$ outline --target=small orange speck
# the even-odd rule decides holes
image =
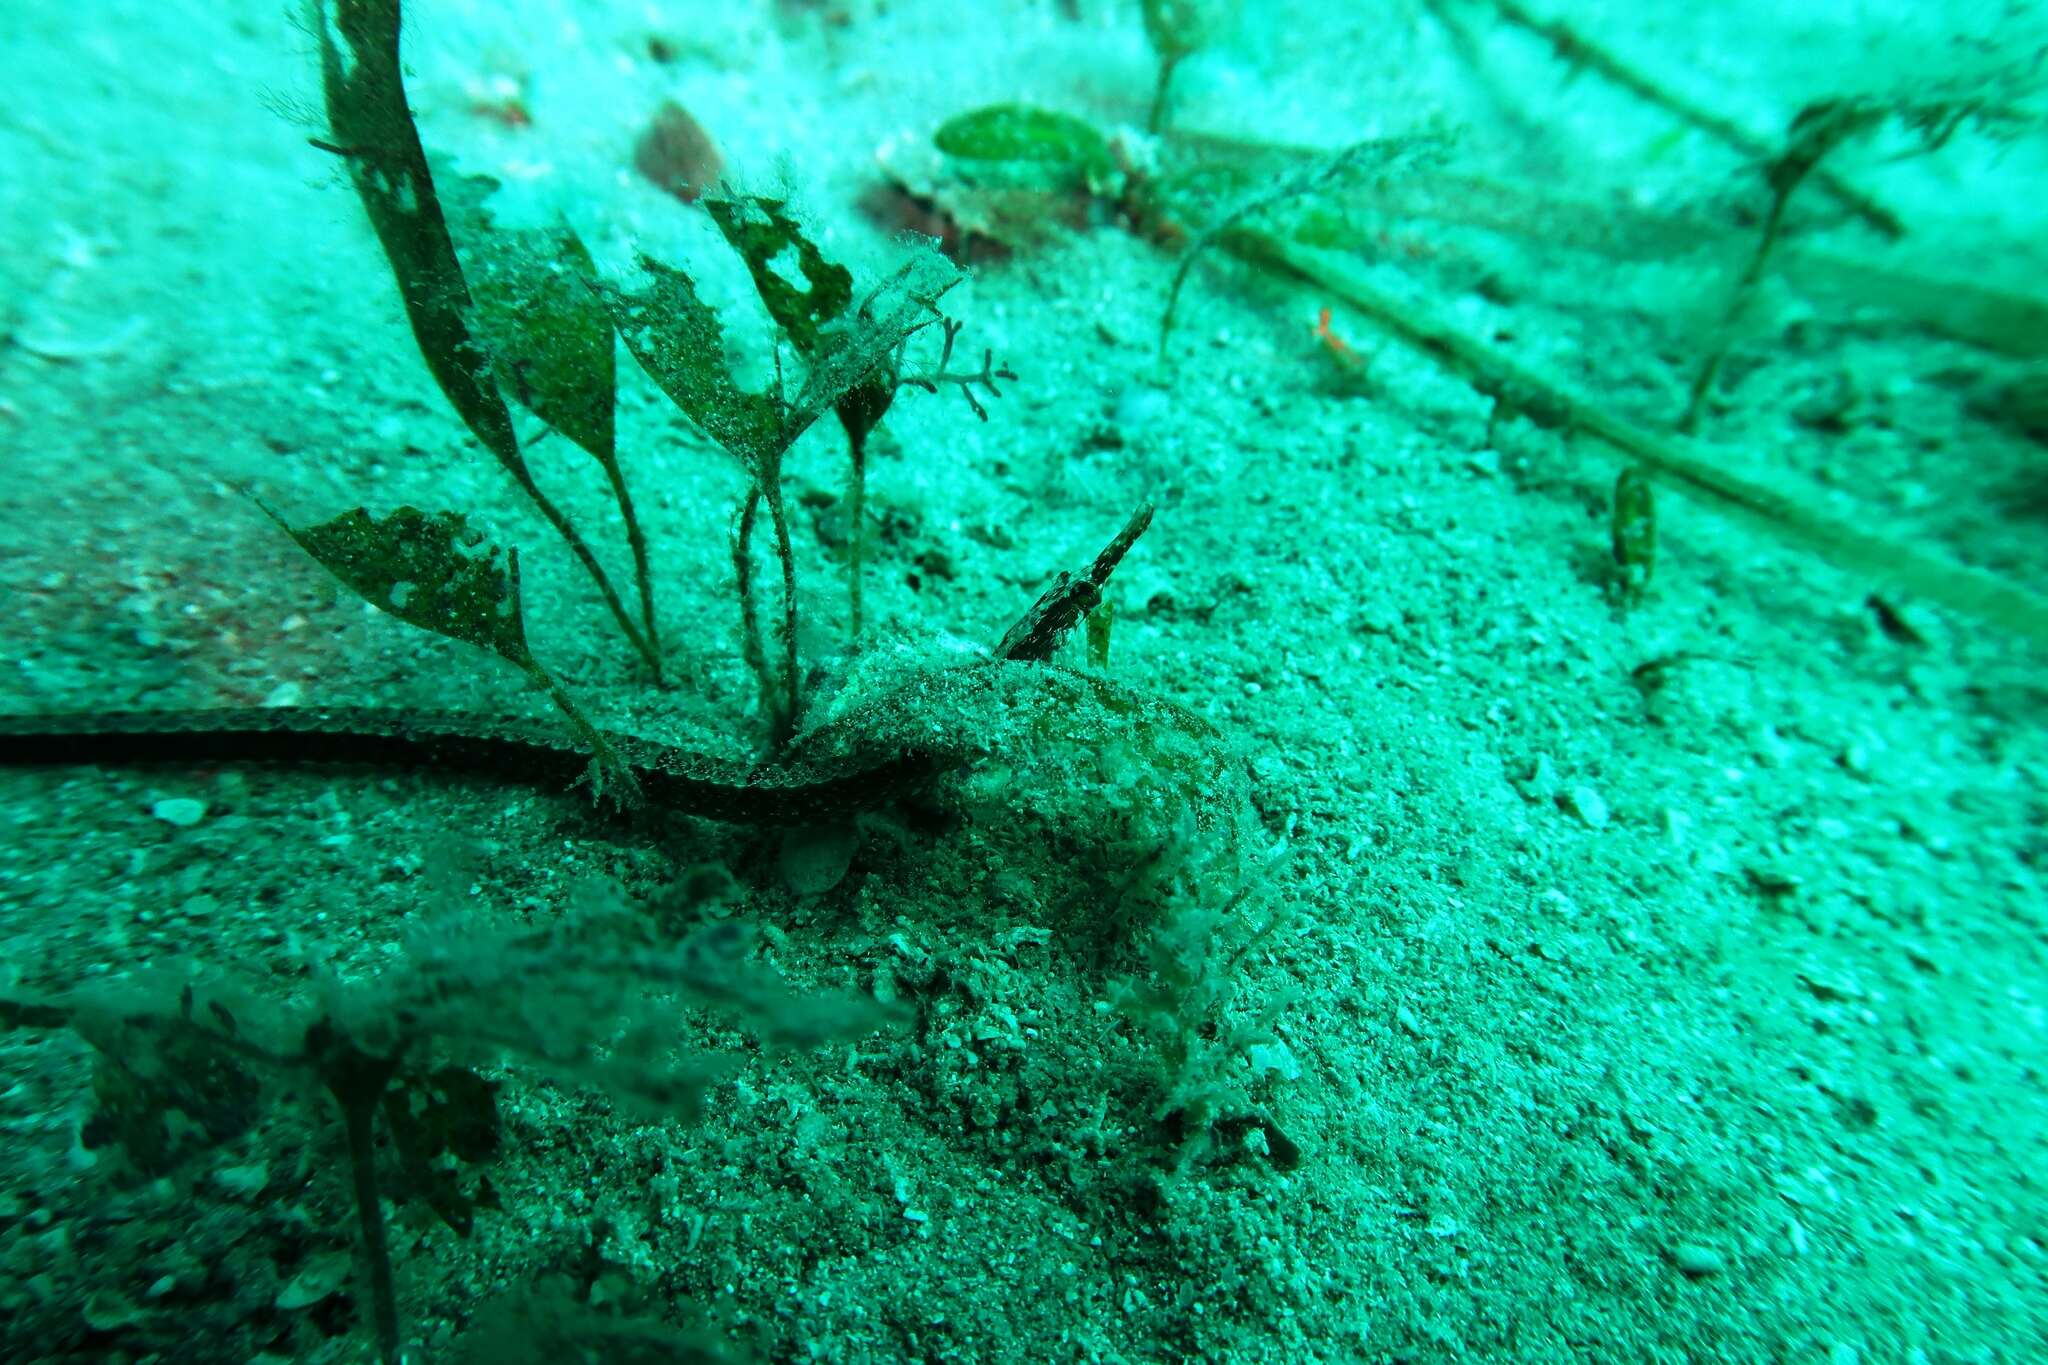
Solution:
[[[1332,309],[1325,305],[1319,312],[1315,333],[1336,362],[1347,371],[1362,372],[1366,366],[1366,359],[1332,330]]]

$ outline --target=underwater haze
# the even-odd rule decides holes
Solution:
[[[0,22],[0,1365],[676,1362],[2035,1362],[2048,1350],[2048,4],[1852,0],[1671,6],[1575,0],[326,0],[10,0]]]

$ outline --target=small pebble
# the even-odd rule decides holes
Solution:
[[[1686,1243],[1678,1246],[1674,1252],[1674,1260],[1678,1269],[1687,1276],[1700,1277],[1718,1274],[1726,1269],[1725,1257],[1718,1251],[1700,1244]]]
[[[118,1293],[104,1289],[90,1294],[81,1306],[80,1316],[88,1327],[95,1331],[113,1333],[144,1321],[144,1315],[133,1303]]]
[[[779,859],[781,871],[788,888],[803,898],[817,896],[830,891],[843,880],[859,847],[861,837],[851,821],[825,825],[794,827],[784,832]]]
[[[1565,808],[1580,819],[1584,824],[1593,829],[1603,829],[1610,819],[1610,808],[1597,790],[1584,784],[1571,786],[1561,797]]]
[[[1537,753],[1528,773],[1517,784],[1526,799],[1540,801],[1554,798],[1559,793],[1560,781],[1554,763],[1546,753]]]
[[[199,824],[207,815],[207,807],[204,802],[191,798],[166,798],[156,801],[151,808],[151,814],[158,819],[179,828],[190,828]]]
[[[267,694],[262,703],[263,707],[272,709],[297,706],[303,703],[305,693],[302,685],[295,681],[288,681],[278,685]]]
[[[338,1291],[351,1272],[351,1257],[346,1253],[329,1252],[310,1257],[291,1280],[279,1290],[274,1301],[278,1309],[292,1311],[312,1307]]]
[[[1752,734],[1752,751],[1759,765],[1768,768],[1784,767],[1792,758],[1792,746],[1777,730],[1774,726],[1762,725]]]
[[[1392,635],[1400,629],[1404,618],[1396,606],[1383,601],[1365,603],[1354,618],[1357,629],[1369,634],[1380,635]]]

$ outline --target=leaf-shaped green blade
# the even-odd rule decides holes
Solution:
[[[615,351],[611,316],[587,286],[597,269],[587,248],[571,227],[509,229],[497,225],[484,203],[499,183],[488,177],[443,175],[444,202],[462,268],[475,304],[469,320],[488,347],[500,389],[610,468],[615,454]]]
[[[616,452],[616,351],[611,314],[590,288],[596,265],[582,241],[567,224],[517,229],[500,227],[485,204],[499,183],[489,177],[444,175],[446,209],[474,304],[469,320],[486,344],[498,387],[591,455],[603,469],[624,520],[633,557],[641,626],[637,632],[595,559],[579,551],[620,625],[660,679],[660,652],[646,542]],[[558,527],[574,547],[579,540],[564,522]]]
[[[380,519],[359,507],[323,523],[300,529],[270,514],[310,555],[370,604],[418,628],[488,650],[532,675],[539,671],[527,643],[519,594],[519,569],[516,549],[504,551],[468,526],[465,515],[452,512],[429,513],[403,505]]]
[[[1106,138],[1090,124],[1072,115],[1016,104],[990,106],[956,115],[941,125],[934,134],[935,145],[945,154],[965,160],[1032,163],[1091,179],[1104,175],[1115,166]]]
[[[632,292],[602,281],[595,286],[627,348],[660,388],[705,433],[750,468],[760,468],[782,449],[780,405],[772,395],[742,390],[726,368],[722,327],[715,311],[703,301],[688,273],[643,256],[640,263],[648,282]]]
[[[765,307],[799,352],[809,355],[816,348],[820,330],[840,317],[852,303],[852,275],[847,269],[827,259],[787,209],[786,201],[747,194],[706,200],[704,206],[730,245],[743,257]],[[801,288],[788,276],[792,264],[806,284]]]
[[[596,791],[630,805],[641,799],[636,778],[565,690],[533,657],[524,630],[517,549],[502,549],[468,526],[466,515],[453,512],[426,513],[407,504],[379,519],[359,507],[330,520],[306,528],[293,527],[266,506],[262,509],[321,564],[368,603],[418,628],[489,651],[520,669],[549,696],[595,761],[591,780]]]
[[[464,320],[471,301],[404,91],[399,58],[399,0],[319,0],[323,86],[333,148],[346,158],[349,173],[396,278],[417,343],[432,375],[462,420],[503,466],[519,475],[525,471],[509,412],[489,375],[488,360]]]

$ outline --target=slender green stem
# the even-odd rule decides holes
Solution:
[[[1773,179],[1773,202],[1749,264],[1731,291],[1721,319],[1721,334],[1716,348],[1700,368],[1691,387],[1686,407],[1675,428],[1683,435],[1695,434],[1709,396],[1733,346],[1732,332],[1736,318],[1750,305],[1781,234],[1789,200],[1811,164],[1801,171]]]
[[[383,1057],[364,1052],[324,1018],[306,1034],[306,1055],[342,1111],[362,1245],[369,1272],[372,1319],[379,1355],[385,1365],[400,1365],[401,1345],[394,1281],[375,1167],[374,1121],[377,1108],[399,1064],[398,1053]]]
[[[851,462],[848,499],[849,519],[848,523],[850,632],[853,643],[857,648],[863,631],[863,596],[865,517],[865,435],[855,436],[849,430]]]
[[[776,681],[767,657],[755,595],[756,590],[752,546],[753,534],[764,495],[760,484],[755,484],[749,491],[736,522],[733,549],[734,564],[742,614],[742,653],[759,686],[763,713],[772,719],[781,712]]]
[[[787,515],[779,484],[769,484],[764,493],[775,537],[776,551],[781,569],[783,592],[783,704],[776,718],[774,740],[779,747],[794,733],[800,710],[800,693],[798,647],[798,615],[794,549]]]
[[[345,1106],[344,1116],[360,1233],[370,1274],[373,1322],[380,1356],[386,1365],[399,1365],[401,1350],[394,1282],[374,1162],[373,1122],[376,1103],[351,1103]]]
[[[514,469],[514,476],[522,490],[563,539],[591,577],[606,605],[633,647],[650,669],[658,683],[661,677],[660,657],[635,622],[587,543],[566,516],[539,487],[529,474]]]
[[[1186,53],[1178,53],[1162,57],[1160,64],[1154,93],[1147,119],[1147,132],[1154,134],[1160,133],[1163,129],[1170,102],[1170,91],[1173,74]]]
[[[656,660],[655,679],[660,682],[659,662],[661,647],[655,613],[648,547],[645,535],[637,516],[622,472],[614,461],[606,463],[606,471],[625,525],[634,568],[640,612],[640,621],[645,640]]]
[[[621,758],[566,690],[539,663],[528,660],[526,669],[533,682],[546,693],[568,723],[570,728],[590,753],[598,774],[595,785],[599,798],[608,795],[622,807],[630,808],[640,803],[642,794],[632,770]]]

